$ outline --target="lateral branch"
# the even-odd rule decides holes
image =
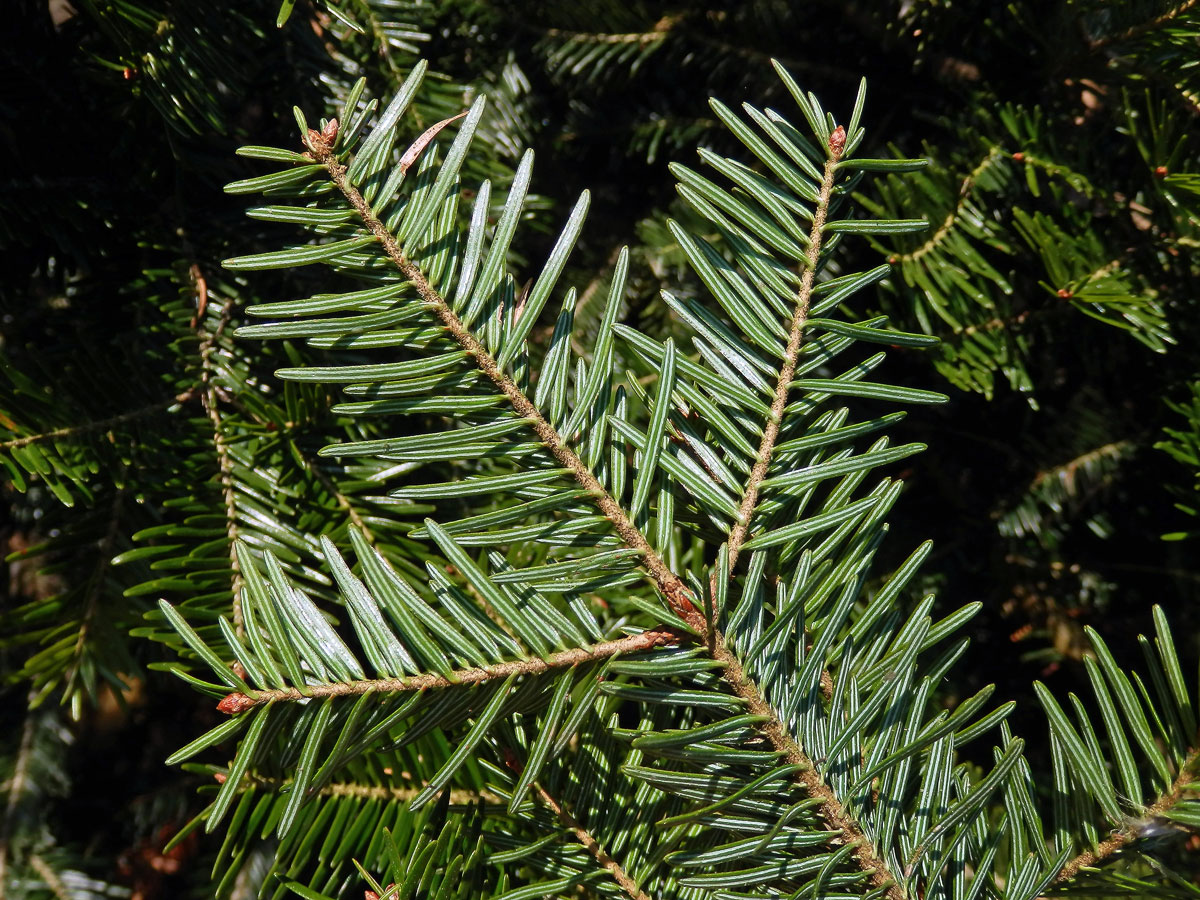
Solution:
[[[363,680],[292,688],[257,691],[252,695],[240,692],[230,693],[220,701],[216,709],[227,714],[238,714],[259,705],[281,701],[295,701],[317,697],[362,695],[371,692],[393,693],[422,691],[482,683],[515,675],[532,675],[606,659],[618,654],[635,653],[676,642],[684,638],[684,634],[673,629],[660,629],[556,653],[543,658],[535,657],[475,668],[454,670],[451,675],[423,674],[401,678]]]
[[[906,900],[899,883],[835,793],[822,779],[812,760],[783,724],[778,714],[764,698],[716,626],[708,634],[710,653],[725,665],[723,676],[734,692],[747,703],[748,712],[767,718],[762,729],[776,750],[783,753],[788,763],[800,767],[796,779],[809,795],[819,801],[818,812],[831,828],[841,831],[847,842],[854,844],[853,857],[874,888],[890,900]],[[840,125],[832,134],[809,239],[805,265],[790,328],[784,359],[776,385],[770,414],[739,510],[739,522],[731,530],[728,541],[730,579],[749,530],[749,526],[758,502],[761,484],[767,475],[778,436],[805,331],[823,240],[823,230],[833,193],[837,164],[845,147],[846,133]],[[712,597],[717,595],[716,571],[714,566]],[[829,681],[828,673],[822,673],[822,687]]]
[[[1186,786],[1196,780],[1195,768],[1200,761],[1200,749],[1195,749],[1186,757],[1171,788],[1154,803],[1146,807],[1139,819],[1127,821],[1125,827],[1113,832],[1110,837],[1091,848],[1077,855],[1066,863],[1055,878],[1056,883],[1066,882],[1077,876],[1082,869],[1093,867],[1141,837],[1141,825],[1160,818],[1183,798]]]
[[[572,833],[575,838],[596,861],[601,867],[608,871],[616,882],[632,900],[651,900],[648,896],[625,870],[603,847],[591,833],[572,816],[570,812],[539,784],[535,783],[533,789],[539,799],[556,817],[561,825]]]
[[[749,531],[751,516],[756,508],[762,481],[766,478],[780,429],[800,350],[804,340],[811,298],[822,245],[822,235],[832,194],[836,168],[846,141],[844,129],[839,125],[830,139],[831,156],[826,162],[810,235],[805,265],[789,331],[789,338],[776,385],[768,419],[762,435],[756,460],[747,482],[739,508],[738,520],[730,532],[728,540],[729,570],[733,571]]]
[[[410,802],[421,793],[423,786],[402,786],[378,785],[350,782],[331,782],[312,791],[313,796],[352,797],[369,800]],[[451,806],[467,807],[478,803],[501,807],[506,806],[506,801],[491,792],[454,788],[448,791]],[[257,788],[279,793],[290,790],[294,780],[289,778],[280,779],[255,772],[248,772],[239,786],[239,791]],[[218,784],[223,784],[227,776],[222,772],[216,772],[214,777]]]
[[[233,303],[232,297],[224,304],[217,327],[213,331],[206,333],[200,345],[202,398],[204,407],[212,425],[213,435],[213,445],[219,467],[219,478],[224,500],[226,519],[226,532],[229,545],[229,561],[232,574],[231,590],[232,594],[232,605],[231,610],[236,633],[240,636],[244,634],[244,623],[241,605],[241,591],[243,583],[236,548],[239,531],[237,523],[236,494],[234,487],[233,464],[225,441],[224,430],[220,409],[221,398],[213,379],[215,368],[212,357],[218,350],[218,342],[229,322],[232,313]],[[202,295],[206,307],[208,294],[206,286]]]
[[[706,627],[705,620],[693,602],[691,592],[654,549],[619,504],[513,380],[504,373],[495,359],[462,322],[447,302],[429,282],[422,270],[406,256],[397,241],[349,179],[347,168],[338,161],[330,140],[317,131],[310,131],[308,141],[313,157],[325,167],[336,185],[383,248],[389,258],[443,323],[451,337],[475,360],[477,366],[504,394],[518,416],[529,420],[531,428],[556,459],[590,495],[627,547],[640,551],[644,565],[673,612],[702,635]]]
[[[132,410],[103,419],[74,426],[64,427],[45,432],[10,439],[0,443],[0,451],[16,449],[43,441],[78,436],[100,430],[104,430],[158,413],[168,411],[173,407],[190,401],[195,394],[190,390],[168,399],[157,401]]]

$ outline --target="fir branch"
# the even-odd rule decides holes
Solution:
[[[375,539],[373,533],[361,516],[351,501],[339,488],[332,478],[322,468],[320,463],[294,441],[292,443],[305,465],[323,487],[335,500],[339,508],[343,510],[352,524],[361,532],[368,542],[374,545]]]
[[[392,49],[383,25],[370,2],[360,2],[358,6],[372,34],[373,41],[392,78],[398,83],[402,81],[405,74],[392,55]],[[419,127],[421,127],[421,118],[414,108]]]
[[[4,890],[7,883],[6,870],[8,865],[9,847],[17,819],[17,813],[29,778],[35,733],[34,713],[27,712],[13,768],[4,786],[8,796],[3,817],[0,821],[0,893]],[[35,691],[30,690],[28,705],[31,708],[36,698]]]
[[[377,239],[389,258],[443,323],[450,335],[475,362],[479,369],[501,390],[518,416],[529,421],[529,426],[556,459],[591,496],[592,501],[610,522],[618,535],[628,548],[639,551],[644,566],[673,612],[694,629],[704,634],[705,622],[692,600],[691,592],[671,569],[587,466],[512,379],[505,374],[488,351],[462,323],[447,301],[434,289],[421,269],[404,255],[396,239],[379,219],[348,177],[347,168],[339,162],[330,141],[316,131],[309,131],[308,140],[314,158],[326,168],[335,184],[358,214],[367,228]]]
[[[845,130],[839,127],[829,139],[830,155],[825,165],[810,235],[805,265],[789,331],[789,337],[774,392],[774,396],[755,462],[745,488],[738,512],[738,520],[730,532],[728,540],[729,568],[732,577],[742,546],[746,539],[751,518],[756,508],[761,484],[767,475],[783,416],[807,324],[809,306],[822,246],[822,234],[833,190],[837,164],[841,157],[845,141]]]
[[[1083,869],[1095,866],[1142,836],[1142,827],[1146,822],[1163,816],[1183,798],[1186,787],[1195,780],[1194,768],[1200,761],[1200,748],[1192,750],[1185,759],[1171,788],[1154,803],[1144,808],[1139,818],[1127,819],[1125,825],[1095,847],[1082,852],[1067,862],[1054,879],[1058,883],[1072,880]]]
[[[1023,325],[1028,319],[1062,308],[1058,303],[1036,309],[1027,309],[1015,315],[1007,317],[996,317],[985,322],[968,325],[955,333],[964,336]],[[1077,281],[1081,287],[1091,283],[1094,279],[1102,277],[1119,269],[1122,261],[1115,258]],[[1071,300],[1075,295],[1066,288],[1061,288],[1058,295],[1060,300]]]
[[[1112,44],[1127,41],[1164,26],[1168,24],[1197,5],[1198,0],[1184,0],[1181,3],[1150,20],[1131,27],[1120,33],[1096,39],[1089,42],[1089,48],[1093,50],[1102,49]]]
[[[233,301],[230,297],[223,306],[217,327],[206,335],[200,346],[202,398],[204,406],[213,427],[213,442],[219,465],[226,517],[226,532],[229,544],[229,558],[232,574],[232,617],[236,632],[240,637],[245,632],[240,597],[243,581],[236,551],[236,545],[239,534],[233,478],[233,463],[225,444],[221,417],[219,409],[219,398],[213,378],[214,372],[212,357],[218,341],[231,318]]]
[[[622,33],[586,32],[554,28],[545,29],[542,33],[549,38],[586,45],[623,45],[636,44],[643,48],[662,43],[669,37],[674,37],[676,41],[686,40],[751,63],[761,64],[776,60],[791,69],[808,71],[843,79],[857,79],[859,75],[843,67],[817,63],[809,58],[783,56],[746,45],[739,45],[687,27],[688,12],[662,16],[649,31]]]
[[[1034,153],[1022,150],[1009,154],[1005,151],[1001,150],[1002,155],[1008,155],[1013,161],[1025,164],[1041,170],[1049,177],[1061,178],[1072,188],[1079,191],[1089,198],[1094,198],[1100,193],[1097,189],[1085,175],[1065,165]]]
[[[0,451],[17,449],[42,441],[81,436],[96,431],[101,431],[170,410],[176,406],[185,404],[195,397],[194,390],[189,390],[167,400],[162,400],[104,419],[11,439],[0,443]]]
[[[646,32],[618,33],[580,32],[548,27],[543,33],[548,37],[592,44],[638,44],[643,46],[664,40],[672,30],[683,18],[682,13],[674,16],[665,16],[656,23],[651,30]]]
[[[804,71],[829,78],[848,81],[856,81],[862,76],[852,68],[816,62],[810,57],[784,55],[759,49],[753,46],[738,45],[707,34],[693,31],[688,33],[688,37],[697,43],[720,52],[745,60],[749,64],[759,64],[777,62],[792,71]]]
[[[715,626],[707,635],[713,657],[724,664],[724,678],[737,695],[746,701],[748,712],[766,719],[761,727],[775,749],[783,754],[789,764],[799,766],[797,780],[809,796],[819,801],[818,812],[831,828],[844,834],[848,842],[858,845],[853,855],[876,889],[891,900],[905,900],[897,879],[878,855],[852,815],[848,812],[832,789],[824,783],[813,762],[786,728],[774,708],[764,699],[757,686],[746,674],[739,660]],[[748,524],[757,504],[760,487],[767,474],[804,336],[812,290],[823,244],[823,230],[833,191],[837,165],[845,144],[845,131],[839,126],[832,134],[809,239],[806,261],[791,324],[784,362],[777,381],[770,415],[739,510],[740,520],[731,531],[728,540],[729,570],[731,579],[741,548],[747,537]],[[714,568],[711,596],[716,596],[716,573]],[[828,673],[822,673],[822,685],[829,683]]]
[[[369,800],[395,801],[408,803],[421,793],[423,787],[398,787],[364,784],[353,782],[331,782],[311,792],[315,796],[340,797],[351,797]],[[481,803],[506,807],[507,801],[491,792],[454,788],[449,790],[450,805],[466,807]],[[290,778],[279,779],[252,772],[245,774],[240,790],[256,787],[279,793],[287,792],[294,781]],[[219,784],[225,781],[224,773],[219,772],[214,774]]]
[[[781,752],[787,764],[800,767],[795,778],[809,796],[819,802],[817,812],[831,830],[841,831],[846,842],[857,845],[853,855],[862,870],[870,879],[873,888],[889,900],[908,900],[897,878],[888,868],[860,827],[856,819],[843,805],[832,788],[823,781],[814,762],[786,729],[775,710],[762,696],[754,682],[747,676],[735,654],[718,637],[712,652],[714,657],[725,665],[724,678],[738,696],[746,701],[746,711],[752,715],[765,717],[766,721],[759,726],[776,750]]]
[[[1063,464],[1038,472],[1026,491],[1033,491],[1050,481],[1062,481],[1067,494],[1074,496],[1076,489],[1076,475],[1080,469],[1085,469],[1094,462],[1111,459],[1118,460],[1134,448],[1131,440],[1119,440],[1104,444],[1080,455]]]
[[[897,255],[888,261],[894,264],[898,262],[915,262],[939,247],[949,235],[958,219],[964,206],[969,198],[971,190],[979,176],[997,161],[1009,155],[994,145],[984,158],[963,180],[959,189],[957,203],[930,237],[920,246],[909,252]]]
[[[75,900],[77,895],[71,891],[49,864],[38,853],[32,853],[29,858],[30,867],[40,876],[47,887],[58,900]]]
[[[854,855],[874,886],[895,900],[903,897],[896,880],[831,789],[822,782],[812,762],[789,734],[715,629],[711,629],[691,603],[691,593],[663,561],[617,503],[512,380],[503,373],[489,353],[463,325],[446,301],[429,283],[421,270],[404,255],[398,244],[348,178],[329,141],[314,130],[308,136],[310,149],[389,257],[445,325],[449,334],[505,395],[517,414],[530,420],[530,426],[558,460],[590,494],[627,546],[642,552],[643,563],[674,612],[707,638],[713,656],[726,665],[725,678],[754,713],[768,718],[764,730],[775,747],[803,769],[798,779],[811,796],[819,800],[822,817],[858,847]],[[845,130],[838,128],[830,138],[830,156],[826,164],[785,357],[757,461],[746,486],[738,518],[729,538],[731,570],[747,537],[748,521],[758,502],[759,489],[767,473],[804,334],[822,243],[822,231],[832,195],[836,169],[845,141]],[[432,675],[308,687],[305,695],[296,689],[257,692],[254,698],[234,693],[221,702],[222,711],[238,712],[259,703],[310,696],[343,695],[374,690],[401,691],[479,682],[521,674],[535,674],[556,665],[569,665],[605,657],[621,650],[597,653],[602,644],[586,650],[565,651],[546,660],[532,659],[460,672],[456,682]],[[676,638],[673,632],[658,632],[662,637],[638,649]]]
[[[1085,276],[1079,282],[1081,287],[1085,287],[1094,280],[1110,274],[1120,269],[1122,261],[1120,258],[1116,258],[1098,267],[1093,271]]]
[[[1030,310],[1025,310],[1015,316],[1004,318],[997,317],[983,323],[968,325],[957,333],[962,336],[968,336],[972,334],[1001,329],[1006,329],[1012,326],[1020,325],[1034,313]]]
[[[585,828],[543,787],[535,782],[532,787],[539,800],[553,813],[561,824],[572,833],[576,840],[580,843],[602,868],[606,869],[626,894],[633,900],[650,900],[649,896],[641,890],[637,883],[604,849],[593,835]]]
[[[121,506],[126,494],[126,489],[123,485],[116,488],[110,509],[108,529],[97,546],[98,562],[88,581],[78,635],[71,656],[72,661],[66,671],[66,690],[69,694],[79,673],[87,638],[104,592],[104,577],[111,564],[117,539],[120,532]],[[124,479],[125,469],[123,465],[115,478],[118,482]]]
[[[310,685],[304,687],[256,691],[252,696],[239,692],[233,692],[222,699],[217,708],[224,713],[237,714],[258,705],[281,701],[299,701],[315,697],[362,695],[369,692],[410,692],[478,684],[512,676],[535,675],[549,671],[607,659],[620,654],[641,652],[680,641],[684,636],[674,629],[660,629],[551,654],[544,658],[534,657],[474,668],[455,670],[450,677],[432,674],[422,674],[405,678],[378,679]]]

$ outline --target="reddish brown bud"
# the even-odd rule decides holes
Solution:
[[[1167,167],[1163,166],[1159,166],[1155,168],[1154,173],[1155,177],[1161,179],[1166,177],[1169,173]]]
[[[123,69],[123,78],[126,80],[132,80],[136,75],[136,71],[128,66]]]
[[[247,710],[256,705],[256,701],[243,693],[238,692],[234,692],[229,694],[220,701],[217,706],[218,711],[230,715],[238,714]]]
[[[213,776],[215,781],[219,784],[224,784],[227,780],[227,776],[225,773],[217,772],[213,774]]]
[[[841,156],[846,142],[846,133],[844,127],[838,125],[829,137],[829,149],[835,159]]]
[[[504,764],[510,769],[518,774],[523,772],[524,766],[513,750],[508,747],[503,747],[502,751],[504,758]]]
[[[364,890],[364,900],[379,900],[379,895],[374,891],[370,889]]]
[[[1025,157],[1024,153],[1019,151],[1012,154],[1011,158],[1015,161],[1020,162],[1024,161]]]
[[[1067,289],[1063,288],[1056,291],[1057,296],[1061,298],[1065,299],[1069,298],[1073,296],[1073,292]]]
[[[325,126],[322,132],[322,136],[328,145],[332,145],[336,140],[339,129],[339,121],[335,118],[329,121]]]
[[[246,671],[239,661],[235,660],[230,666],[231,671],[239,678],[244,680],[246,676]]]

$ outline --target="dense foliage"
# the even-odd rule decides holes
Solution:
[[[17,897],[214,895],[392,896],[1037,896],[1043,892],[1192,897],[1196,886],[1196,541],[1200,468],[1200,362],[1194,348],[1200,206],[1194,4],[690,4],[352,0],[323,4],[50,3],[16,5],[5,92],[0,438],[10,577],[0,615],[0,758],[5,759],[0,895]]]

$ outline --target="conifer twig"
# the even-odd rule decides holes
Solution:
[[[896,256],[889,262],[915,262],[942,244],[954,227],[970,195],[971,190],[979,176],[998,160],[1007,156],[999,147],[993,146],[984,158],[961,182],[955,207],[948,214],[939,226],[922,245],[911,251]]]
[[[810,233],[805,265],[789,331],[789,337],[774,391],[774,395],[753,468],[747,481],[739,508],[738,520],[728,536],[729,571],[733,572],[749,530],[750,521],[757,504],[762,481],[766,478],[776,443],[807,324],[809,307],[822,245],[822,234],[832,194],[836,166],[845,143],[845,130],[840,125],[830,138],[831,154],[826,164]]]
[[[1141,836],[1141,825],[1162,816],[1183,798],[1185,787],[1197,777],[1193,769],[1200,760],[1200,749],[1194,749],[1185,759],[1171,788],[1154,803],[1146,807],[1137,819],[1127,820],[1124,827],[1114,832],[1094,848],[1085,850],[1067,862],[1059,872],[1054,881],[1059,883],[1071,880],[1084,868],[1095,866]]]
[[[11,771],[5,781],[4,788],[8,796],[3,816],[0,820],[0,891],[8,883],[7,868],[10,841],[17,821],[17,812],[29,778],[36,727],[33,713],[27,710],[20,740]],[[35,692],[31,688],[27,705],[31,706],[36,696]]]
[[[233,481],[233,464],[224,440],[222,421],[219,409],[219,398],[213,378],[214,369],[212,358],[217,342],[230,321],[233,304],[232,298],[227,300],[222,309],[217,327],[206,334],[200,346],[202,400],[213,429],[213,442],[219,464],[219,476],[224,499],[230,565],[233,577],[231,585],[232,597],[231,613],[236,633],[241,636],[245,633],[240,596],[243,581],[237,556],[236,548],[238,535],[236,500]]]
[[[11,439],[0,443],[0,451],[16,449],[47,440],[54,440],[59,438],[80,436],[91,432],[104,430],[169,410],[174,406],[188,402],[195,395],[189,390],[169,399],[157,401],[107,418]]]
[[[397,786],[362,784],[354,782],[330,782],[312,791],[313,796],[352,797],[370,800],[396,801],[406,803],[411,801],[421,793],[423,786]],[[481,802],[492,805],[506,805],[507,801],[488,791],[477,791],[453,787],[449,792],[451,805],[466,806]],[[239,787],[240,792],[252,787],[261,787],[270,791],[281,792],[293,785],[293,779],[272,777],[248,771]],[[216,773],[218,782],[223,783],[225,779],[224,773]]]
[[[786,728],[775,710],[763,697],[718,629],[714,627],[708,636],[710,650],[715,658],[724,664],[724,678],[736,694],[747,702],[747,712],[767,718],[761,728],[777,751],[783,753],[788,763],[800,767],[796,778],[809,796],[819,801],[818,811],[827,824],[857,846],[853,854],[861,869],[869,876],[872,886],[891,900],[905,900],[897,879],[878,855],[852,815],[847,811],[832,789],[823,782],[813,761]],[[789,332],[789,338],[776,386],[770,417],[764,430],[756,461],[743,494],[740,521],[731,530],[728,540],[729,573],[731,578],[757,504],[760,487],[768,472],[806,327],[810,302],[823,241],[823,230],[833,192],[837,164],[843,152],[846,136],[840,125],[832,134],[809,239],[805,265]],[[717,595],[715,567],[711,595]],[[822,673],[822,683],[830,682],[828,673]]]
[[[359,530],[370,544],[374,545],[375,539],[373,533],[351,501],[339,488],[334,480],[321,468],[320,461],[314,458],[301,447],[295,445],[298,453],[306,466],[322,486],[335,500],[339,508],[343,510],[352,524]]]
[[[228,714],[237,714],[261,704],[282,701],[298,701],[315,697],[362,695],[369,692],[412,692],[477,684],[518,675],[535,675],[549,671],[607,659],[618,654],[637,653],[680,641],[685,635],[672,629],[659,629],[579,648],[573,648],[543,657],[531,657],[497,664],[455,670],[450,677],[433,674],[423,674],[407,677],[307,685],[303,689],[291,688],[256,691],[253,696],[238,692],[231,693],[221,700],[217,709]]]
[[[642,563],[673,612],[702,635],[706,627],[705,620],[693,602],[691,592],[655,550],[619,504],[517,384],[502,371],[495,359],[464,325],[445,299],[429,282],[423,271],[404,254],[397,241],[349,179],[346,166],[339,162],[329,139],[315,130],[308,133],[308,141],[313,157],[325,167],[335,184],[358,214],[366,227],[377,239],[388,257],[442,322],[451,338],[473,359],[478,367],[504,394],[517,416],[529,420],[529,426],[559,463],[568,470],[585,490],[627,547],[640,551]]]
[[[127,490],[124,486],[118,486],[115,491],[110,508],[108,527],[97,546],[97,563],[88,580],[78,634],[70,657],[71,663],[66,672],[68,689],[75,681],[80,669],[87,639],[102,599],[107,594],[104,590],[104,577],[110,567],[119,530],[122,504]],[[125,466],[121,465],[116,481],[124,480]]]
[[[591,833],[572,816],[570,812],[539,784],[534,783],[532,787],[539,799],[556,817],[561,824],[572,833],[575,838],[596,861],[600,866],[609,872],[617,883],[632,900],[650,900],[649,896],[641,890],[636,881],[609,854]]]
[[[36,872],[58,900],[75,900],[76,894],[67,888],[59,876],[40,854],[32,853],[29,858],[30,867]]]
[[[1090,41],[1088,46],[1093,50],[1102,49],[1112,44],[1129,40],[1168,24],[1179,16],[1196,6],[1198,0],[1185,0],[1152,19],[1131,27],[1120,33],[1106,36]]]

